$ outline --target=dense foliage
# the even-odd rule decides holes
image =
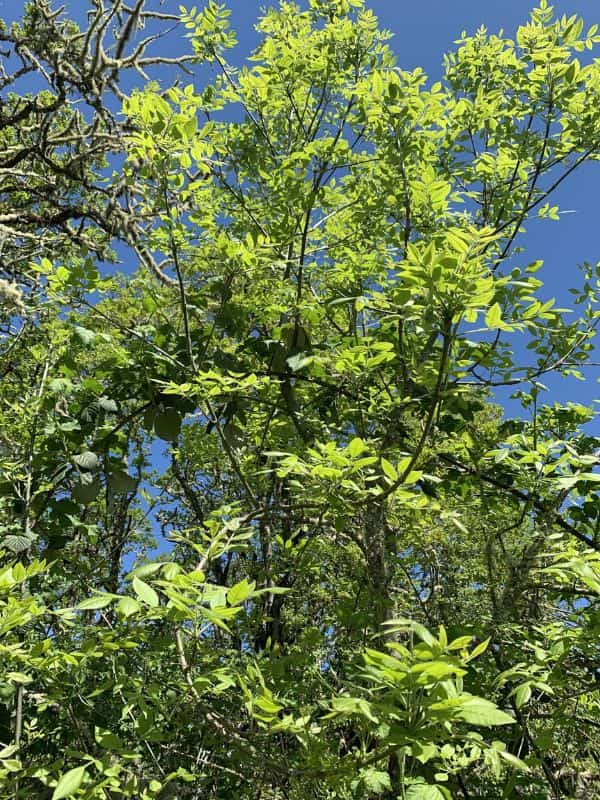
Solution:
[[[598,450],[590,407],[556,404],[542,382],[549,373],[584,380],[598,321],[599,267],[573,268],[573,308],[559,310],[544,290],[542,265],[523,250],[528,218],[560,219],[552,193],[581,163],[600,159],[600,64],[588,57],[600,35],[577,18],[556,17],[544,0],[515,35],[463,34],[444,62],[444,78],[432,85],[421,70],[403,71],[364,0],[282,2],[259,17],[260,43],[241,69],[227,60],[235,41],[225,8],[211,1],[174,17],[157,4],[92,1],[84,28],[42,0],[26,5],[21,23],[2,27],[0,259],[0,798],[190,798],[401,798],[407,800],[600,797],[600,534]],[[493,397],[500,387],[513,387],[523,412],[509,417]]]

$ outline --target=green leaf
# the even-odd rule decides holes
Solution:
[[[11,671],[6,673],[5,677],[9,680],[15,683],[22,684],[30,684],[34,679],[24,673],[20,672]]]
[[[118,750],[122,749],[122,743],[119,737],[111,731],[96,727],[94,731],[94,737],[96,742],[102,747],[106,749]]]
[[[291,356],[286,359],[288,367],[292,372],[296,372],[311,364],[314,360],[313,356],[308,356],[304,353],[298,353],[298,354]]]
[[[386,459],[382,457],[381,460],[381,464],[384,474],[394,483],[398,478],[398,474],[394,466]]]
[[[149,585],[135,576],[132,580],[132,586],[135,592],[142,601],[151,607],[157,607],[159,604],[159,597],[155,590]]]
[[[496,302],[490,308],[486,314],[485,318],[485,322],[486,326],[490,329],[494,329],[498,328],[502,326],[502,311],[500,305]]]
[[[391,791],[392,787],[390,778],[388,773],[383,771],[372,768],[361,770],[360,777],[365,786],[368,791],[379,795],[385,791]]]
[[[514,692],[516,708],[520,708],[528,702],[531,697],[532,691],[531,686],[528,682],[519,686]]]
[[[212,610],[207,608],[201,607],[199,610],[202,615],[210,622],[223,630],[229,634],[231,633],[229,628],[219,615]]]
[[[182,568],[179,564],[172,562],[166,562],[162,567],[162,572],[163,578],[167,581],[172,581],[182,572]],[[204,573],[202,573],[195,571],[195,575],[199,576],[204,577]]]
[[[16,554],[25,551],[29,549],[36,539],[37,537],[31,535],[19,534],[9,534],[2,539],[2,546],[7,548],[12,552]]]
[[[244,443],[244,431],[242,427],[232,422],[228,422],[223,428],[223,435],[228,445],[233,449],[240,449]]]
[[[85,328],[81,326],[74,326],[73,330],[76,338],[83,344],[88,347],[93,344],[96,338],[95,332]]]
[[[79,789],[87,776],[86,768],[82,766],[71,769],[65,773],[60,779],[52,795],[52,800],[61,800],[64,798],[72,797]]]
[[[491,637],[489,637],[478,644],[469,654],[467,660],[469,661],[476,658],[480,655],[484,653],[487,649],[491,640]]]
[[[154,431],[158,437],[166,441],[174,441],[180,433],[182,418],[179,412],[173,408],[169,408],[158,413],[154,419]]]
[[[79,483],[75,484],[72,490],[72,497],[78,502],[84,505],[88,505],[94,501],[98,495],[102,487],[102,485],[99,479],[89,480],[85,480],[90,476],[83,474]]]
[[[140,611],[141,607],[140,603],[134,598],[129,596],[125,596],[120,598],[116,606],[116,610],[119,615],[126,618]]]
[[[10,683],[3,681],[0,684],[0,701],[6,701],[11,700],[15,694],[17,690],[16,686]],[[7,753],[7,757],[11,754],[10,747],[7,747],[0,751],[0,758],[4,758],[3,753]],[[11,752],[16,752],[16,749]]]
[[[163,567],[163,564],[160,562],[150,562],[150,563],[141,565],[137,567],[129,573],[126,577],[127,580],[129,580],[136,576],[139,578],[158,573]]]
[[[147,408],[143,416],[143,426],[146,431],[150,432],[154,430],[154,423],[158,413],[156,407],[150,406],[152,407]]]
[[[131,492],[135,490],[137,486],[137,481],[124,470],[114,470],[108,477],[107,481],[111,489],[116,492],[125,493]]]
[[[506,761],[512,766],[516,769],[525,773],[530,772],[529,766],[521,759],[509,752],[505,750],[500,750],[499,753],[500,757]]]
[[[489,727],[499,725],[514,724],[515,721],[513,717],[501,710],[493,702],[477,697],[473,697],[462,701],[460,705],[456,707],[453,714],[453,718],[461,720],[470,724]]]
[[[100,594],[101,593],[84,600],[77,605],[78,610],[95,610],[104,608],[110,605],[115,599],[115,595],[105,594]]]
[[[115,400],[105,396],[102,396],[97,399],[98,406],[106,412],[110,413],[114,413],[118,412],[118,405]]]
[[[361,438],[355,437],[349,442],[347,449],[349,454],[352,458],[356,458],[368,449],[367,445],[365,443]]]
[[[466,648],[472,642],[473,636],[469,635],[459,637],[448,644],[447,649],[450,651],[458,650],[462,650]]]
[[[230,605],[235,605],[244,601],[250,596],[251,596],[255,588],[255,582],[249,582],[245,579],[230,588],[227,594],[227,600]]]
[[[100,463],[97,455],[90,451],[86,451],[74,456],[72,460],[80,468],[87,471],[94,471],[98,469]]]
[[[335,716],[336,714],[345,715],[352,715],[357,714],[365,717],[375,724],[379,721],[372,712],[372,706],[365,699],[359,698],[341,696],[332,699],[331,704],[333,711],[329,716]]]
[[[434,785],[423,783],[416,783],[407,787],[405,794],[405,800],[448,800],[450,796],[446,790]]]
[[[411,751],[413,757],[421,763],[424,764],[437,756],[439,752],[438,748],[435,744],[428,742],[419,742],[412,745]]]
[[[284,708],[283,706],[267,694],[265,694],[253,699],[254,705],[267,714],[274,715]]]

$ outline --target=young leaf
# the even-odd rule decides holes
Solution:
[[[514,693],[516,707],[520,708],[528,702],[531,697],[532,691],[530,683],[524,683],[517,688]]]
[[[500,305],[496,301],[491,307],[486,314],[485,319],[486,326],[490,329],[495,329],[502,326],[502,314]]]
[[[514,724],[515,720],[512,716],[501,710],[493,702],[477,697],[472,697],[463,702],[453,710],[453,718],[461,720],[470,724],[488,727],[499,725]]]
[[[124,470],[114,470],[108,477],[108,483],[112,490],[116,492],[126,493],[134,491],[137,486],[137,481]]]
[[[111,604],[115,599],[114,595],[104,594],[98,594],[82,601],[76,606],[80,610],[95,610],[104,608]]]
[[[467,658],[467,661],[473,660],[486,651],[488,647],[492,637],[488,637],[488,638],[478,644],[469,654]]]
[[[398,478],[398,474],[394,466],[386,459],[382,457],[381,460],[381,464],[384,474],[394,483]]]
[[[73,796],[81,786],[87,776],[86,768],[83,765],[72,769],[65,773],[60,779],[52,795],[52,800],[62,800]]]
[[[350,442],[347,447],[349,455],[353,458],[355,458],[362,454],[366,450],[368,449],[364,441],[358,437],[354,437]]]
[[[150,607],[157,607],[159,604],[159,598],[157,593],[151,586],[140,579],[135,575],[132,580],[132,585],[133,589],[139,598]]]
[[[128,596],[124,596],[117,602],[116,609],[117,613],[123,617],[126,618],[140,611],[141,607],[140,603],[135,598]]]
[[[255,582],[249,582],[246,578],[244,580],[230,588],[227,594],[227,600],[230,605],[235,605],[244,601],[251,595],[255,587]]]

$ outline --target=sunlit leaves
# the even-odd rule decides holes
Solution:
[[[241,69],[225,60],[233,39],[225,6],[212,2],[180,12],[198,60],[216,68],[177,85],[151,83],[123,100],[128,136],[111,185],[126,185],[138,220],[139,272],[100,279],[94,241],[83,258],[63,252],[31,268],[42,288],[21,300],[33,313],[1,365],[0,528],[5,555],[0,572],[0,642],[7,665],[0,687],[0,740],[13,742],[18,696],[24,701],[23,748],[0,753],[0,782],[33,796],[42,786],[62,796],[185,794],[185,783],[204,796],[253,797],[267,788],[298,800],[312,794],[343,798],[402,793],[411,800],[544,793],[549,774],[580,774],[593,758],[573,734],[582,719],[597,720],[597,697],[589,682],[597,659],[597,441],[592,432],[593,410],[545,402],[552,373],[584,376],[598,316],[598,267],[586,266],[571,316],[544,293],[540,261],[523,262],[518,248],[529,221],[561,220],[550,190],[580,158],[598,157],[598,66],[576,55],[598,40],[576,17],[554,19],[544,2],[513,38],[483,30],[461,36],[434,85],[421,69],[403,70],[371,13],[360,0],[314,1],[301,7],[285,2],[259,17],[257,48]],[[493,390],[513,385],[524,416],[493,406]],[[50,562],[39,572],[30,569],[39,550]]]
[[[98,595],[88,598],[80,602],[77,606],[79,610],[96,610],[105,608],[111,604],[114,600],[114,595],[99,594]]]
[[[155,590],[147,583],[136,576],[134,576],[132,580],[132,588],[140,600],[151,607],[157,607],[159,603],[159,597]]]
[[[80,766],[67,771],[60,779],[52,795],[52,800],[61,800],[74,796],[83,783],[87,775],[86,767]]]

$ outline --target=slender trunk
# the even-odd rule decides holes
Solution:
[[[373,620],[374,626],[382,640],[388,638],[383,627],[384,623],[394,617],[394,604],[391,589],[391,558],[393,554],[389,552],[389,546],[385,522],[385,501],[371,504],[367,509],[364,523],[367,558],[368,577],[373,605]]]

